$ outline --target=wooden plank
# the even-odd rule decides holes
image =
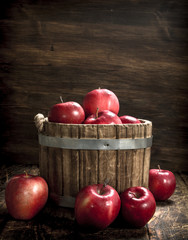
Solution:
[[[146,186],[143,181],[144,176],[143,178],[145,172],[144,171],[144,164],[143,166],[144,158],[144,149],[140,149],[138,150],[139,154],[140,168],[139,174],[140,184],[138,185],[142,186],[146,187]],[[142,138],[140,139],[144,138],[144,128],[143,124],[140,124],[139,129],[139,138]]]
[[[76,196],[80,189],[79,182],[80,175],[79,171],[80,167],[80,155],[79,150],[71,150],[71,157],[70,161],[71,167],[71,171],[70,173],[71,177],[70,181],[71,187],[71,196],[74,197]],[[79,125],[74,124],[76,125],[71,125],[71,137],[74,138],[79,138],[80,133],[79,129]]]
[[[80,188],[82,188],[85,186],[98,183],[98,173],[99,169],[98,162],[98,151],[96,150],[80,150]],[[80,132],[80,138],[83,139],[81,138],[97,139],[98,132],[97,131],[97,125],[81,125],[79,126]]]
[[[142,159],[140,155],[140,150],[138,149],[132,151],[133,153],[133,157],[132,162],[133,166],[132,171],[132,186],[141,186],[142,174],[142,167],[143,169]],[[132,137],[133,139],[140,138],[140,124],[137,124],[132,127],[133,133]]]
[[[129,174],[127,171],[127,151],[125,150],[118,150],[117,155],[117,190],[119,193],[124,191],[127,187],[128,189],[127,178]],[[117,130],[117,137],[118,139],[122,138],[126,138],[127,136],[127,126],[125,125],[118,125],[116,126]]]
[[[52,194],[53,193],[54,193],[58,195],[62,195],[62,164],[61,153],[61,149],[49,147],[48,149],[48,153],[49,169],[49,177],[48,182],[49,180],[49,186]],[[51,136],[56,137],[60,137],[61,135],[60,129],[60,125],[55,123],[49,123],[48,121],[48,135]],[[43,159],[44,162],[47,159]]]
[[[143,166],[144,171],[143,174],[143,185],[146,187],[148,187],[149,175],[150,164],[151,154],[151,147],[145,149],[144,157]],[[146,139],[147,137],[151,137],[152,135],[152,124],[149,124],[149,123],[145,125],[145,135]]]
[[[56,184],[54,170],[55,163],[54,165],[55,157],[56,152],[55,154],[56,149],[54,148],[48,147],[48,154],[47,156],[49,165],[48,166],[48,182],[50,193],[54,192],[54,188]],[[48,136],[53,136],[55,131],[55,124],[48,123],[48,128],[47,126],[48,133],[47,131]],[[46,161],[46,159],[43,159],[43,161]]]
[[[71,196],[72,186],[71,187],[72,178],[72,174],[71,157],[71,150],[67,149],[61,149],[62,163],[62,195],[67,196]],[[72,132],[71,125],[67,124],[62,124],[60,128],[61,137],[66,137],[71,138],[72,134]]]
[[[116,189],[117,181],[116,183],[117,159],[117,151],[115,150],[99,150],[99,183],[104,183],[105,180],[109,180],[109,185],[110,185]],[[99,139],[104,139],[106,138],[111,139],[115,139],[116,137],[116,126],[114,125],[98,125],[98,135]]]
[[[136,174],[135,170],[133,168],[133,156],[134,150],[127,150],[127,180],[126,178],[127,186],[129,187],[133,186],[133,174]],[[128,139],[132,139],[133,131],[133,127],[132,125],[128,125],[127,128],[127,137]]]
[[[144,163],[145,149],[140,149],[139,151],[140,157],[139,155],[141,166],[139,167],[143,170],[140,171],[141,185],[141,186],[146,187],[148,187],[148,183],[145,177],[144,176],[146,173],[147,169],[144,168]],[[138,137],[142,138],[145,138],[145,128],[144,124],[141,124],[140,127],[140,136]]]
[[[48,151],[48,147],[40,145],[39,148],[39,164],[40,174],[47,182],[48,184],[49,178],[49,164]],[[46,123],[44,123],[43,132],[44,135],[48,135],[48,124]]]

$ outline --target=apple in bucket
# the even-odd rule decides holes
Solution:
[[[97,111],[100,109],[97,109],[96,114],[91,114],[93,115],[88,116],[84,122],[84,124],[122,124],[122,123],[119,117],[114,113],[110,111],[106,110],[99,112]]]
[[[122,116],[120,116],[120,118],[123,124],[134,124],[141,123],[140,120],[134,117],[126,115]]]
[[[25,174],[16,175],[11,178],[7,183],[5,190],[5,200],[7,208],[9,213],[13,218],[23,220],[27,220],[31,219],[36,215],[38,214],[40,210],[44,207],[47,201],[48,197],[48,186],[46,182],[42,177],[30,175],[30,174],[25,173]]]
[[[88,116],[92,114],[95,114],[97,108],[99,109],[98,111],[100,112],[104,110],[108,110],[116,114],[117,115],[119,111],[119,101],[116,95],[111,91],[107,89],[99,89],[101,88],[90,91],[86,94],[83,101],[83,106],[86,116]]]
[[[62,98],[60,98],[62,102],[54,105],[51,108],[48,114],[48,120],[51,122],[61,123],[72,124],[80,124],[84,121],[85,117],[85,113],[84,110],[80,104],[76,102],[72,101],[67,102],[63,102]]]

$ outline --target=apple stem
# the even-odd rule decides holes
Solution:
[[[136,198],[137,198],[136,194],[132,192],[130,193]]]
[[[99,194],[102,195],[103,195],[105,187],[108,185],[109,181],[109,179],[105,179],[104,182],[104,183],[101,189],[99,190],[98,191]]]
[[[139,194],[133,193],[135,192],[130,192],[133,196],[134,197],[138,199],[140,197]]]
[[[107,177],[104,181],[103,188],[105,188],[108,184],[109,183],[109,179]]]
[[[63,102],[62,96],[61,95],[60,98],[62,104]]]
[[[28,177],[28,175],[27,171],[24,171],[26,177]]]
[[[96,117],[95,117],[97,120],[98,116],[99,108],[97,107],[96,113]]]
[[[159,171],[161,170],[160,165],[158,165]]]

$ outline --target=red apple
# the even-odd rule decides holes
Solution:
[[[136,118],[131,116],[125,115],[123,116],[120,117],[120,118],[123,124],[133,124],[142,123]]]
[[[5,199],[8,211],[12,217],[16,219],[27,220],[31,219],[43,208],[47,201],[48,197],[48,186],[46,182],[42,177],[30,175],[28,174],[21,174],[13,177],[9,180],[6,186],[5,193]]]
[[[120,209],[121,203],[119,195],[116,190],[112,187],[108,185],[104,186],[103,184],[93,184],[95,185],[91,185],[87,186],[80,190],[80,191],[77,195],[75,203],[75,217],[77,222],[80,226],[97,230],[100,230],[105,228],[111,224],[115,219],[118,215]]]
[[[87,124],[122,124],[122,123],[119,117],[114,113],[110,111],[106,110],[100,112],[99,113],[93,114],[87,117],[85,121],[82,123]]]
[[[97,108],[99,109],[99,113],[100,112],[104,110],[108,110],[115,113],[116,114],[118,114],[119,110],[119,101],[117,97],[112,91],[105,89],[95,89],[94,91],[88,92],[84,98],[83,103],[83,107],[87,116],[92,115],[90,114],[95,114]]]
[[[159,169],[150,169],[149,174],[149,188],[150,190],[153,194],[156,200],[166,200],[174,193],[176,186],[176,180],[174,175],[171,171],[165,170],[160,169],[160,166]]]
[[[61,123],[80,124],[84,121],[85,117],[85,113],[82,107],[79,103],[71,101],[69,102],[64,102],[56,104],[51,108],[48,114],[48,120],[51,122]]]
[[[151,219],[155,212],[156,207],[156,203],[154,198],[151,192],[147,189],[143,187],[131,187],[127,189],[120,195],[122,204],[121,207],[121,211],[123,218],[126,222],[134,227],[142,227]]]

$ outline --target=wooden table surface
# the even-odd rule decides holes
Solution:
[[[36,217],[29,221],[14,220],[8,213],[4,199],[5,186],[7,173],[10,179],[10,177],[16,174],[21,173],[25,170],[33,174],[38,174],[39,170],[37,165],[17,165],[5,166],[5,165],[0,168],[0,240],[19,239],[32,239],[70,239],[84,239],[88,240],[103,239],[111,240],[117,239],[121,240],[125,239],[132,240],[136,239],[143,240],[148,239],[152,240],[157,239],[163,240],[166,239],[175,240],[188,239],[188,174],[180,172],[175,173],[177,184],[175,192],[169,200],[164,202],[158,202],[155,214],[148,224],[144,227],[139,229],[130,228],[117,219],[112,225],[105,229],[105,230],[93,233],[83,232],[77,225],[74,219],[65,219],[62,215],[62,208],[56,206],[49,201],[45,207]]]

